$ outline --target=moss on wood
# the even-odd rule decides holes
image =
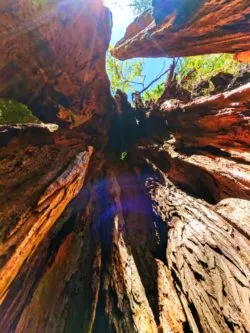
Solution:
[[[0,99],[0,124],[5,124],[26,123],[39,123],[40,121],[33,115],[31,110],[26,106],[23,104],[13,100],[7,99]]]

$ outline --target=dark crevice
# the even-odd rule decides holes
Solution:
[[[157,216],[152,210],[152,219],[153,223],[156,227],[157,236],[159,237],[158,241],[152,252],[155,258],[156,258],[160,260],[166,265],[167,265],[166,251],[167,247],[167,243],[168,237],[167,238],[168,230],[168,226],[166,222],[165,224],[159,216]]]
[[[230,322],[228,318],[224,316],[225,323],[226,323],[228,327],[231,332],[235,332],[235,328],[232,322]]]
[[[202,266],[204,269],[208,269],[209,268],[208,264],[202,261],[199,261],[199,262]]]
[[[219,247],[215,246],[217,247],[212,247],[213,250],[220,255],[224,256],[223,255],[223,252],[222,251]]]
[[[193,303],[189,303],[189,307],[193,317],[198,328],[199,332],[199,333],[203,333],[204,331],[201,324],[199,315],[196,309],[194,304]]]
[[[187,162],[181,160],[172,160],[168,153],[164,151],[160,152],[148,151],[144,154],[150,160],[163,172],[164,172],[177,188],[181,190],[187,194],[193,197],[198,199],[202,199],[211,204],[216,204],[217,202],[213,189],[217,187],[216,180],[209,173],[194,165],[192,165]]]
[[[110,321],[109,317],[106,313],[105,308],[106,298],[106,294],[104,290],[103,289],[103,285],[101,285],[100,291],[98,299],[98,303],[96,311],[96,317],[93,328],[93,333],[104,333],[102,332],[109,333],[114,333],[116,332],[111,322]],[[113,318],[117,318],[118,314],[117,311],[116,311],[112,313]],[[111,297],[115,299],[116,296],[113,292]],[[111,291],[112,290],[108,291],[111,292]]]
[[[193,271],[194,276],[197,281],[204,281],[204,278],[199,272]]]
[[[177,267],[175,263],[173,263],[173,269],[171,269],[171,273],[173,280],[175,286],[176,284],[176,291],[178,296],[180,296],[180,290],[182,290],[182,284],[175,271],[176,269],[177,271]],[[184,333],[192,333],[193,331],[186,317],[186,320],[183,324],[183,329]],[[183,311],[185,314],[185,310],[183,307]]]
[[[171,269],[171,273],[174,283],[179,286],[180,289],[182,289],[182,284],[179,278],[176,273],[177,270],[178,272],[178,269],[175,263],[173,263],[173,268]]]
[[[188,155],[186,156],[191,156],[194,154],[204,154],[206,155],[207,153],[217,157],[225,158],[226,159],[238,163],[246,165],[250,165],[250,162],[247,161],[243,159],[232,156],[229,152],[225,151],[213,146],[205,146],[203,147],[188,147],[176,149],[176,152],[182,153]]]
[[[183,332],[186,333],[193,333],[193,331],[190,326],[188,322],[189,321],[185,321],[183,324]]]

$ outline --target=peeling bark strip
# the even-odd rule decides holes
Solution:
[[[76,196],[82,187],[86,174],[91,156],[94,151],[91,147],[89,152],[79,153],[65,171],[49,186],[38,201],[36,205],[23,214],[14,229],[12,229],[5,240],[1,242],[0,247],[1,264],[0,275],[0,305],[4,301],[9,287],[25,261],[36,249],[63,212],[72,199]],[[11,255],[7,256],[8,252]]]
[[[250,61],[249,53],[250,47],[250,6],[248,0],[231,0],[227,1],[219,0],[184,0],[180,1],[162,0],[153,0],[153,17],[147,12],[136,19],[127,29],[125,36],[117,43],[113,52],[114,56],[122,60],[138,57],[160,57],[164,56],[173,57],[191,56],[195,55],[217,53],[232,53],[236,54],[240,53],[236,58],[240,60]]]

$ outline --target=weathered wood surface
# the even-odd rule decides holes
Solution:
[[[165,115],[170,129],[174,134],[177,140],[183,147],[197,147],[212,146],[228,150],[232,149],[243,153],[249,153],[250,149],[250,115],[249,111],[250,95],[250,82],[236,89],[209,97],[198,98],[186,104],[176,101],[166,101],[161,108]],[[163,115],[159,114],[160,118]]]
[[[104,113],[107,106],[111,107],[112,101],[109,86],[109,82],[105,69],[105,55],[110,41],[112,26],[111,13],[103,4],[101,0],[92,0],[66,1],[60,0],[46,1],[20,0],[14,1],[2,0],[0,4],[0,96],[13,99],[27,105],[42,121],[62,123],[74,127],[89,120],[95,115]]]
[[[250,88],[248,84],[237,89],[207,98],[197,99],[189,103],[169,101],[162,106],[162,110],[154,110],[148,115],[133,111],[123,94],[116,100],[121,118],[112,119],[112,103],[96,112],[86,106],[91,121],[73,130],[62,130],[52,133],[45,128],[25,126],[17,128],[5,127],[0,134],[0,139],[7,134],[0,150],[0,333],[88,333],[92,332],[145,333],[201,333],[250,333],[250,236],[249,123]],[[224,2],[228,14],[220,12],[221,1],[203,2],[212,4],[226,21],[218,21],[218,31],[229,21],[229,26],[218,45],[223,47],[227,34],[229,47],[241,47],[244,38],[241,32],[245,31],[245,45],[249,39],[247,4],[241,0]],[[87,21],[75,23],[84,37],[92,38],[98,15],[92,17],[88,11],[79,13],[79,18],[85,17]],[[98,81],[89,62],[85,73],[90,80],[87,85]],[[231,29],[233,22],[241,22],[238,45]],[[87,7],[99,12],[103,8],[99,1],[86,2]],[[110,27],[109,17],[104,12],[98,29]],[[182,18],[176,13],[170,29],[183,29],[176,25]],[[101,103],[99,90],[92,90],[96,107]],[[215,16],[213,10],[206,13],[208,26]],[[10,11],[17,9],[12,2],[4,17],[11,19]],[[60,16],[67,28],[70,11]],[[91,35],[79,28],[85,23],[90,25]],[[238,11],[236,16],[229,16],[232,3]],[[122,162],[120,154],[125,149],[129,151],[127,158]],[[190,44],[194,53],[198,47],[191,38]],[[73,114],[85,116],[80,109],[74,109]],[[71,7],[77,17],[78,2]],[[79,125],[78,120],[70,114],[73,125]],[[205,37],[198,28],[198,41]],[[109,114],[107,118],[97,115],[103,111]],[[103,43],[94,46],[103,52]],[[151,19],[149,14],[144,21],[145,26]],[[70,59],[60,56],[60,63]],[[137,126],[136,117],[140,117],[141,125]],[[194,28],[196,23],[190,20],[188,24]],[[94,70],[98,57],[93,57]],[[117,130],[117,124],[123,125],[121,131]],[[117,149],[112,150],[113,141]]]
[[[70,332],[74,327],[74,332],[140,332],[144,333],[161,332],[184,332],[189,329],[195,332],[233,332],[249,332],[249,240],[247,236],[247,219],[240,227],[234,223],[236,218],[227,213],[229,203],[214,207],[200,200],[194,199],[175,187],[156,167],[142,161],[141,165],[135,166],[136,173],[129,171],[126,165],[121,164],[118,168],[110,165],[97,181],[87,184],[42,241],[34,250],[15,277],[6,294],[0,310],[7,309],[0,321],[2,331],[23,333],[28,331],[46,333]],[[238,213],[242,219],[247,218],[246,207],[250,202],[238,199]],[[247,202],[241,208],[240,202]]]
[[[105,162],[104,158],[92,153],[80,139],[66,139],[59,133],[51,134],[43,143],[34,142],[26,137],[13,139],[0,151],[1,165],[1,219],[2,234],[1,279],[0,331],[18,333],[35,332],[39,333],[82,332],[185,332],[191,329],[195,332],[249,332],[249,223],[249,201],[237,199],[243,194],[243,186],[231,183],[227,193],[222,189],[231,170],[216,161],[218,169],[214,170],[198,156],[173,155],[163,158],[154,147],[146,146],[153,153],[141,155],[136,147],[136,160]],[[204,187],[210,187],[203,181],[206,173],[218,174],[216,185],[209,188],[216,201],[223,197],[229,198],[233,191],[238,191],[236,199],[226,199],[214,206],[196,198],[202,195],[202,190],[197,187],[195,197],[186,194],[187,188],[180,189],[166,177],[174,178],[164,165],[170,159],[183,159],[183,163],[194,164],[201,174],[196,173]],[[182,166],[182,171],[177,167],[179,173],[187,174],[189,170]],[[195,187],[195,176],[190,182]]]
[[[241,158],[240,153],[237,157],[221,150],[213,148],[212,146],[208,147],[187,149],[184,148],[180,149],[176,148],[174,140],[172,139],[162,144],[155,144],[154,148],[150,146],[139,146],[136,151],[136,155],[142,157],[146,157],[159,163],[161,170],[165,172],[170,180],[177,186],[195,197],[196,196],[214,204],[226,198],[238,198],[250,200],[250,163]]]
[[[154,210],[169,226],[167,247],[166,254],[168,266],[172,274],[176,288],[189,324],[193,332],[249,332],[250,328],[249,313],[249,294],[250,290],[249,277],[249,265],[250,261],[249,252],[249,238],[245,232],[233,226],[230,220],[230,214],[226,214],[226,219],[216,212],[212,207],[201,201],[195,200],[175,188],[163,173],[159,172],[158,177],[153,176],[148,179],[147,184],[153,203]],[[250,222],[243,205],[242,210],[238,210],[239,218],[245,219],[246,225]]]
[[[122,60],[138,57],[178,57],[217,53],[234,53],[239,60],[250,61],[249,53],[250,47],[250,5],[248,0],[231,0],[227,1],[219,0],[206,0],[202,1],[196,0],[192,1],[188,0],[179,1],[161,0],[155,0],[153,3],[153,16],[148,12],[143,14],[130,24],[124,36],[116,45],[113,52],[114,56]]]

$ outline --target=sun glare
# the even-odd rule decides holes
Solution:
[[[134,15],[132,10],[131,7],[127,4],[129,4],[129,0],[104,0],[104,4],[112,11],[113,21],[113,30],[111,44],[114,44],[123,37],[127,27],[134,19]]]
[[[113,16],[119,16],[120,19],[125,19],[123,18],[127,16],[125,15],[131,15],[131,9],[128,5],[129,1],[127,0],[118,1],[112,0],[104,0],[104,4],[108,7],[109,7],[113,14]]]

